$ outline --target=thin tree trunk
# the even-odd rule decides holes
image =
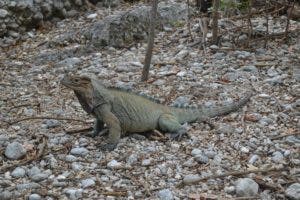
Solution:
[[[213,44],[217,44],[218,40],[218,17],[219,17],[218,13],[220,2],[220,0],[214,0],[213,5],[213,20],[212,29],[212,33],[213,37],[212,35]]]
[[[141,81],[147,81],[148,79],[149,72],[151,61],[153,49],[154,43],[155,31],[155,27],[157,11],[158,0],[153,0],[152,11],[152,15],[150,21],[150,27],[148,41],[147,51],[145,57],[144,65],[142,73]]]

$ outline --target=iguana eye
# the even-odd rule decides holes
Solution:
[[[80,80],[76,78],[75,80],[74,78],[74,82],[78,83],[79,81]]]

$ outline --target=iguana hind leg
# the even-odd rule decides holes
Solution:
[[[186,135],[186,129],[180,124],[176,118],[176,117],[171,114],[164,114],[160,116],[158,121],[159,129],[165,132],[167,132],[171,133],[171,139],[175,139],[177,140],[181,139],[181,138],[185,133]]]

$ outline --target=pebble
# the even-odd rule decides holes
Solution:
[[[243,66],[240,70],[248,72],[257,73],[258,71],[257,67],[256,67],[253,65],[245,65],[247,66]]]
[[[38,183],[33,182],[29,183],[17,184],[16,187],[17,190],[24,190],[39,189],[41,187]]]
[[[78,158],[72,155],[68,155],[65,157],[65,161],[68,162],[75,162],[77,159]]]
[[[44,180],[48,178],[49,174],[45,173],[39,173],[34,175],[30,177],[29,177],[32,181],[37,182],[43,181]]]
[[[202,154],[203,155],[199,155],[195,156],[195,160],[200,164],[207,164],[209,162],[209,158],[206,156]]]
[[[152,159],[144,159],[142,162],[142,166],[150,166],[152,162]]]
[[[158,196],[160,200],[173,200],[174,198],[172,191],[171,191],[168,189],[164,189],[162,190],[161,190],[158,192]]]
[[[71,164],[71,168],[75,171],[80,171],[84,168],[83,167],[81,164],[74,162]]]
[[[300,200],[300,183],[295,183],[291,185],[285,190],[285,195],[292,200]]]
[[[198,148],[192,150],[191,155],[195,157],[196,156],[202,154],[202,150],[200,149],[196,149]]]
[[[255,154],[256,155],[252,155],[249,160],[248,163],[250,164],[254,164],[259,158],[259,156]]]
[[[36,174],[41,173],[41,171],[38,167],[34,166],[27,171],[27,175],[30,177],[35,175]]]
[[[94,14],[90,14],[86,17],[89,19],[93,19],[96,18],[98,14],[96,13],[92,13]]]
[[[234,194],[235,192],[235,187],[233,186],[226,186],[225,188],[224,186],[224,191],[229,194]]]
[[[8,11],[3,9],[0,9],[0,18],[4,18],[8,15]]]
[[[189,174],[191,175],[186,175],[183,180],[184,183],[187,184],[188,184],[200,179],[201,177],[200,176],[196,174],[197,175],[193,174]]]
[[[61,123],[57,120],[52,119],[48,119],[46,120],[42,123],[46,124],[46,128],[49,129],[57,127],[61,125]]]
[[[70,153],[74,155],[83,157],[87,155],[89,152],[86,148],[82,147],[76,147],[72,149]]]
[[[110,161],[107,165],[108,168],[113,169],[121,169],[123,167],[122,163],[115,160],[111,160],[113,161]]]
[[[85,179],[81,181],[81,184],[82,188],[86,188],[95,186],[95,181],[94,180],[89,178],[90,179]]]
[[[38,194],[31,194],[28,198],[28,200],[38,200],[42,199],[40,195]]]
[[[20,143],[16,142],[11,142],[13,143],[8,144],[5,150],[5,156],[10,159],[15,160],[17,160],[23,158],[26,154],[27,153],[25,148]]]
[[[18,167],[14,169],[11,174],[12,176],[12,177],[16,178],[20,178],[24,177],[26,173],[25,169],[22,168],[22,167]]]
[[[13,194],[11,192],[7,191],[2,191],[4,192],[0,192],[0,199],[3,200],[11,200],[13,196]]]
[[[236,194],[237,196],[246,197],[251,197],[257,195],[259,187],[257,183],[253,180],[249,178],[241,178],[237,180],[235,185],[236,189]]]
[[[74,200],[82,198],[82,194],[83,190],[81,189],[67,188],[68,189],[64,189],[64,192],[66,195],[70,200]]]
[[[276,163],[281,163],[284,159],[284,157],[282,153],[278,151],[277,151],[273,153],[272,156],[272,160]]]

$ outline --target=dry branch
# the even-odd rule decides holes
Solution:
[[[248,174],[253,173],[266,173],[274,171],[282,171],[287,169],[282,167],[280,168],[276,168],[258,169],[253,170],[239,171],[234,171],[218,175],[213,175],[200,178],[195,179],[192,181],[186,182],[182,181],[182,183],[180,183],[179,187],[186,185],[195,184],[200,182],[203,181],[210,179],[223,178],[229,176],[239,176]]]
[[[35,119],[48,119],[63,120],[72,121],[76,121],[84,123],[89,123],[83,120],[71,118],[58,117],[44,116],[34,116],[32,117],[28,117],[22,118],[11,122],[7,122],[11,125],[18,123],[22,121],[25,121]]]

